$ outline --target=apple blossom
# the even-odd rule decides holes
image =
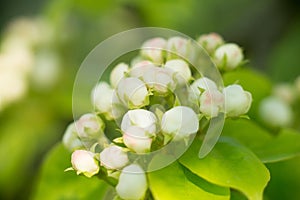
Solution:
[[[215,33],[210,33],[208,34],[204,34],[199,37],[197,41],[204,49],[208,51],[209,54],[213,54],[217,47],[218,47],[224,43],[224,41],[222,37],[219,34]]]
[[[79,137],[82,138],[91,138],[96,139],[100,138],[103,133],[105,125],[101,118],[96,115],[96,114],[89,113],[81,116],[75,123],[76,129]]]
[[[142,46],[141,55],[146,58],[151,60],[152,61],[156,64],[160,64],[163,62],[164,58],[164,49],[167,43],[165,39],[161,38],[153,38],[151,39],[146,41]]]
[[[165,67],[168,68],[169,68],[175,72],[177,76],[177,82],[182,83],[180,84],[185,84],[189,82],[189,79],[190,81],[192,77],[190,68],[189,67],[188,62],[187,64],[184,60],[178,59],[172,59],[174,60],[170,60],[165,63]]]
[[[129,70],[129,66],[127,64],[123,63],[119,63],[118,65],[114,67],[115,68],[111,71],[110,78],[110,82],[113,88],[116,88],[119,82]]]
[[[223,93],[225,97],[225,112],[228,117],[237,117],[241,115],[246,114],[249,110],[251,106],[252,100],[252,96],[250,92],[246,91],[244,91],[242,87],[239,85],[235,84],[227,86],[223,89]]]
[[[217,90],[217,86],[215,82],[210,79],[205,77],[201,77],[193,82],[190,87],[191,91],[190,90],[189,98],[193,101],[198,101],[199,98],[201,93],[204,91],[209,90]]]
[[[97,111],[99,111],[99,113],[103,113],[107,118],[112,118],[112,113],[113,99],[113,95],[114,91],[110,86],[110,85],[105,82],[99,82],[94,88],[91,95],[93,105],[94,105]]]
[[[211,118],[218,116],[219,113],[223,111],[224,107],[224,96],[221,92],[216,89],[211,89],[213,90],[206,90],[201,94],[199,99],[200,105],[200,112],[204,114],[206,117]]]
[[[188,51],[188,40],[185,38],[177,36],[173,37],[172,37],[167,40],[166,49],[168,54],[168,58],[173,58],[173,57],[177,58],[180,57],[184,57],[187,55]]]
[[[62,140],[64,145],[68,150],[72,151],[80,148],[84,146],[83,145],[79,138],[76,130],[75,123],[71,123],[67,128],[63,136],[63,138]]]
[[[117,193],[122,199],[127,200],[139,200],[144,198],[146,192],[148,187],[147,183],[147,179],[144,171],[139,165],[135,164],[131,164],[123,169],[120,175],[118,185],[117,183],[116,190]]]
[[[73,169],[76,170],[77,174],[83,174],[87,177],[89,177],[89,178],[98,173],[100,168],[99,167],[98,161],[94,158],[95,156],[95,154],[89,151],[83,150],[77,150],[73,152],[71,157],[71,161]]]
[[[275,96],[281,99],[287,103],[289,104],[293,103],[296,98],[296,91],[295,91],[293,86],[289,84],[287,84],[281,83],[283,84],[279,84],[274,87],[273,92],[274,96]]]
[[[241,48],[237,45],[233,43],[227,43],[217,48],[214,55],[214,60],[216,64],[220,69],[227,70],[232,70],[239,66],[243,60],[243,53]]]
[[[129,162],[127,154],[121,147],[114,145],[113,145],[104,149],[100,154],[100,161],[103,166],[108,169],[120,169],[122,168]]]
[[[130,71],[130,73],[129,71],[130,76],[140,78],[142,78],[145,73],[149,68],[156,67],[156,65],[152,62],[147,60],[143,60],[139,62],[138,62],[134,65],[133,66]]]
[[[137,153],[146,153],[150,151],[151,147],[152,140],[146,130],[137,126],[130,126],[130,127],[126,129],[127,130],[123,132],[123,141],[126,146],[130,149]]]

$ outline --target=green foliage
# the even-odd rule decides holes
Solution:
[[[263,197],[263,192],[270,178],[268,170],[254,154],[246,148],[229,138],[222,137],[211,152],[204,159],[200,159],[196,156],[201,144],[200,140],[195,140],[190,149],[180,158],[180,162],[194,173],[212,183],[239,190],[247,196],[251,200],[261,200]]]
[[[109,187],[104,181],[100,180],[95,177],[89,178],[82,176],[77,176],[75,172],[73,171],[64,172],[64,169],[70,167],[70,153],[64,148],[62,144],[57,144],[48,155],[45,160],[38,179],[36,187],[32,195],[32,199],[41,200],[39,199],[50,200],[58,199],[71,200],[100,199],[103,199],[108,191]]]

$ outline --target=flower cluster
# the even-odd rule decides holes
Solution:
[[[96,175],[114,178],[118,184],[114,184],[118,196],[123,199],[143,199],[148,189],[145,168],[137,162],[137,157],[132,158],[128,154],[142,155],[162,148],[170,142],[177,142],[188,141],[196,134],[204,134],[202,123],[206,124],[213,118],[222,113],[227,117],[238,117],[246,114],[251,106],[252,96],[239,85],[235,84],[222,87],[213,80],[200,74],[189,62],[189,58],[194,54],[189,40],[181,37],[173,37],[168,39],[160,38],[154,38],[147,41],[142,45],[141,51],[131,64],[121,63],[113,68],[110,75],[110,84],[102,81],[97,84],[92,91],[91,98],[96,112],[84,115],[68,127],[63,139],[65,146],[72,151],[72,168],[79,174],[83,174],[88,177]],[[200,36],[197,42],[207,51],[222,73],[236,68],[243,63],[243,54],[240,48],[235,44],[225,44],[223,39],[215,33]],[[184,101],[178,97],[184,95]]]

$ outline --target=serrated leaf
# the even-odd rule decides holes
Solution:
[[[181,199],[189,200],[193,200],[197,199],[204,200],[210,199],[211,200],[229,200],[230,193],[229,188],[223,187],[218,186],[210,183],[196,176],[191,175],[190,179],[194,179],[192,183],[188,178],[179,163],[176,161],[170,165],[160,170],[152,172],[148,174],[150,189],[153,195],[156,200],[183,200]]]
[[[70,200],[101,199],[104,198],[109,187],[105,182],[95,177],[89,178],[82,176],[77,176],[74,171],[64,172],[64,168],[65,169],[70,166],[70,153],[64,148],[62,144],[57,144],[50,152],[47,157],[43,164],[40,175],[36,183],[36,186],[32,195],[31,199],[38,200],[40,199],[47,200],[59,199]]]
[[[195,139],[189,150],[180,158],[179,162],[199,176],[212,183],[226,187],[230,187],[240,191],[247,196],[249,200],[262,200],[263,196],[263,192],[270,178],[269,171],[252,152],[229,137],[221,137],[213,150],[203,159],[199,159],[197,155],[198,150],[201,145],[201,140]]]

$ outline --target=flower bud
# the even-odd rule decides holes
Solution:
[[[243,53],[240,47],[237,45],[233,43],[229,43],[221,46],[216,50],[214,56],[214,60],[217,66],[221,69],[228,70],[232,70],[236,68],[240,65],[243,60]]]
[[[189,82],[190,79],[191,81],[191,71],[189,67],[188,62],[187,64],[184,60],[178,59],[173,59],[175,60],[170,60],[165,63],[165,67],[168,68],[169,68],[175,72],[177,76],[176,75],[177,82],[179,82],[181,84],[185,84]]]
[[[146,192],[148,187],[147,185],[147,181],[146,176],[144,171],[139,165],[135,164],[131,164],[123,169],[119,178],[119,181],[116,187],[116,191],[117,193],[122,199],[127,200],[139,200],[144,198]]]
[[[175,83],[173,79],[173,73],[175,72],[167,68],[156,67],[152,66],[154,67],[149,67],[147,70],[146,69],[142,78],[148,87],[152,89],[155,92],[162,95],[167,94],[175,89]]]
[[[161,64],[162,63],[164,59],[163,54],[164,49],[166,45],[166,40],[162,38],[155,38],[148,40],[142,45],[142,49],[141,52],[142,56],[152,61],[157,64]]]
[[[77,175],[81,174],[81,173],[90,178],[91,177],[99,172],[99,168],[98,161],[94,158],[95,154],[89,151],[83,150],[77,150],[73,152],[71,157],[71,161],[73,169],[77,171]]]
[[[209,54],[213,54],[217,47],[218,47],[224,43],[224,41],[222,37],[219,34],[215,33],[210,33],[208,34],[204,34],[199,37],[197,41]]]
[[[199,98],[201,93],[204,91],[209,90],[217,90],[217,86],[215,82],[210,79],[205,77],[201,77],[193,82],[190,87],[191,89],[189,96],[190,99],[195,102],[196,100],[197,102]]]
[[[152,62],[147,60],[143,60],[143,61],[138,62],[134,65],[133,66],[130,71],[130,76],[138,78],[141,78],[142,80],[144,73],[145,75],[145,71],[146,71],[150,68],[155,67],[157,66],[152,63]]]
[[[205,116],[210,118],[217,117],[220,111],[221,112],[222,112],[224,107],[224,96],[221,92],[216,89],[210,89],[212,90],[207,90],[203,92],[200,96],[199,103],[200,101],[200,112],[202,112]]]
[[[120,169],[124,167],[129,161],[128,158],[127,153],[123,151],[121,147],[114,145],[113,145],[104,149],[100,154],[100,161],[103,166],[108,169]]]
[[[249,110],[251,106],[252,100],[252,96],[250,92],[246,91],[244,91],[242,87],[240,85],[232,84],[234,85],[230,85],[223,89],[223,93],[225,96],[225,112],[228,117],[237,117],[241,115],[246,114]]]
[[[119,83],[117,89],[117,93],[120,100],[130,109],[132,109],[142,107],[149,104],[149,96],[147,88],[144,82],[143,83],[140,79],[133,77],[129,77],[131,78],[123,78]]]
[[[82,148],[83,146],[82,142],[79,140],[78,135],[75,126],[74,122],[67,127],[67,128],[63,136],[63,140],[62,140],[65,147],[70,151],[74,151],[74,150]]]
[[[119,82],[129,70],[129,66],[127,64],[123,63],[119,63],[112,71],[110,75],[110,82],[114,89],[115,88],[116,88]]]
[[[134,126],[136,126],[141,128],[145,130],[149,135],[154,136],[156,132],[156,128],[157,120],[156,116],[151,112],[147,110],[141,109],[137,109],[133,110],[129,110],[123,117],[121,124],[121,129],[124,133],[129,127]]]
[[[274,87],[273,92],[274,96],[278,97],[279,98],[289,104],[293,103],[296,97],[296,94],[292,85],[286,84],[279,84]]]
[[[86,138],[95,139],[100,138],[103,133],[105,126],[104,122],[95,114],[89,113],[81,116],[78,121],[75,122],[75,124],[79,138]]]
[[[188,52],[188,40],[182,37],[178,37],[178,36],[176,37],[172,37],[168,39],[166,46],[168,57],[168,59],[176,58],[181,57],[185,58]]]
[[[193,134],[197,132],[199,128],[199,120],[196,114],[191,108],[183,106],[178,106],[171,109],[164,113],[161,124],[162,130],[164,134],[166,134],[176,137],[173,139],[181,139],[187,137],[191,134]]]
[[[114,91],[110,86],[110,85],[105,82],[99,82],[94,88],[91,95],[93,105],[94,105],[97,111],[99,111],[99,113],[104,114],[106,118],[111,119],[109,118],[113,118],[112,113],[113,101],[113,97]]]
[[[293,118],[293,113],[291,107],[286,103],[280,99],[272,96],[265,99],[260,103],[259,112],[261,119],[268,125],[274,127],[285,127],[289,126],[292,122]]]
[[[150,151],[151,147],[152,140],[146,130],[137,126],[130,126],[130,127],[126,129],[123,133],[123,140],[125,145],[130,149],[137,153],[146,153]]]

